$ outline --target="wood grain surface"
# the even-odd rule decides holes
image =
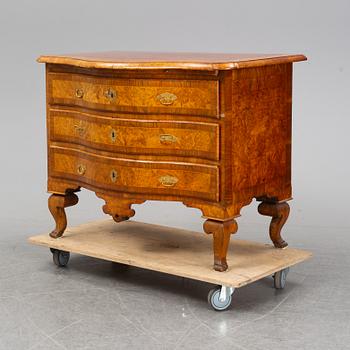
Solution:
[[[118,262],[139,267],[216,284],[237,287],[241,287],[272,274],[277,271],[301,262],[311,257],[311,253],[305,250],[289,248],[283,249],[275,249],[273,245],[241,240],[232,240],[228,248],[228,257],[229,269],[223,273],[212,270],[212,259],[211,255],[212,247],[211,237],[196,232],[130,221],[117,224],[112,220],[101,220],[74,227],[70,227],[66,230],[65,235],[58,239],[53,239],[46,234],[30,237],[28,241],[33,244],[45,246],[81,254],[101,259]],[[74,270],[74,259],[70,263]]]
[[[263,197],[278,201],[287,200],[292,197],[291,188],[291,150],[292,82],[292,64],[278,65],[233,71],[232,100],[233,107],[232,114],[232,140],[230,154],[225,155],[227,159],[232,159],[232,189],[234,197]]]
[[[171,196],[178,198],[182,196],[193,198],[205,199],[214,201],[218,200],[218,168],[214,166],[200,166],[196,164],[137,161],[108,157],[99,156],[92,153],[67,148],[57,147],[50,147],[49,152],[50,163],[49,168],[50,176],[75,181],[80,187],[85,185],[98,192],[99,188],[110,192],[135,193],[148,194],[149,197],[153,194],[161,194]],[[111,178],[113,170],[115,173],[115,178]]]
[[[145,113],[160,113],[206,115],[218,118],[218,82],[214,80],[190,80],[168,79],[127,79],[97,77],[86,74],[60,73],[49,73],[48,78],[48,99],[50,104],[73,105],[82,107],[115,111]],[[174,98],[168,102],[162,100],[162,96],[169,94]],[[113,98],[109,98],[108,91],[113,91]]]
[[[134,52],[128,52],[113,51],[109,52],[103,52],[60,55],[43,55],[38,58],[39,63],[61,64],[89,68],[120,69],[175,69],[198,70],[226,70],[243,68],[274,64],[281,64],[306,60],[306,56],[299,54],[294,55],[278,54],[259,54],[249,53],[245,54],[223,53],[198,53]]]
[[[128,119],[126,115],[117,117],[105,116],[94,113],[87,113],[54,108],[49,110],[50,124],[51,128],[50,133],[52,142],[69,143],[75,145],[82,145],[92,149],[124,154],[129,156],[133,154],[147,154],[156,156],[160,155],[197,157],[216,161],[219,160],[219,125],[214,123],[198,122],[192,122],[177,119],[172,121],[160,120],[140,120]]]

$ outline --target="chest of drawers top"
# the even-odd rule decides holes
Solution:
[[[66,65],[87,68],[118,69],[126,70],[135,69],[170,69],[193,70],[209,71],[222,70],[227,70],[261,66],[275,64],[289,63],[306,60],[305,56],[301,54],[292,55],[280,54],[250,54],[210,53],[182,53],[160,52],[133,52],[112,51],[106,52],[59,55],[43,55],[38,58],[38,62]]]

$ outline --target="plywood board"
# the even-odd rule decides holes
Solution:
[[[258,280],[275,272],[303,261],[310,257],[311,253],[303,250],[290,248],[284,249],[277,249],[270,245],[236,239],[232,235],[228,256],[229,269],[223,273],[212,270],[213,259],[211,235],[168,227],[154,225],[131,221],[116,223],[112,220],[103,220],[89,223],[67,229],[62,238],[54,239],[47,234],[30,237],[29,241],[34,244],[45,246],[115,262],[123,263],[139,267],[217,284],[231,286],[237,288]]]

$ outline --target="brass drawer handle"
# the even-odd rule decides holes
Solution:
[[[115,129],[112,129],[110,132],[110,137],[112,142],[116,142],[117,138],[117,133]]]
[[[74,127],[74,128],[77,134],[78,132],[79,136],[83,136],[86,130],[86,128],[82,123],[81,121],[79,124],[75,124]]]
[[[166,145],[172,144],[177,142],[178,140],[174,135],[168,134],[161,134],[159,138],[160,138],[160,143]]]
[[[75,91],[75,96],[78,98],[83,98],[84,94],[84,90],[81,88],[77,88]]]
[[[77,173],[80,175],[84,175],[86,171],[86,166],[82,164],[79,164],[77,167]]]
[[[111,170],[110,174],[110,178],[112,182],[116,182],[117,178],[118,178],[118,174],[116,170],[112,169],[114,170]]]
[[[116,90],[115,90],[111,88],[107,89],[104,93],[105,97],[110,101],[112,101],[116,99],[117,95],[117,94]]]
[[[171,105],[177,100],[177,96],[175,94],[167,92],[163,93],[162,93],[157,96],[157,99],[161,104],[166,105]]]
[[[164,186],[167,187],[171,187],[175,186],[178,181],[179,181],[177,177],[172,176],[168,175],[164,175],[166,176],[162,176],[159,178],[159,182]]]

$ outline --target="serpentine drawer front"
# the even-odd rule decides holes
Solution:
[[[74,181],[82,186],[90,186],[93,188],[99,188],[109,192],[138,193],[158,194],[160,195],[193,197],[216,201],[218,190],[218,168],[215,166],[208,166],[193,164],[179,163],[175,164],[164,162],[139,161],[108,157],[104,157],[91,153],[83,152],[70,149],[50,148],[50,162],[49,173],[54,177]]]
[[[80,144],[90,148],[126,154],[139,154],[141,149],[144,154],[152,154],[156,156],[160,154],[168,155],[189,156],[214,160],[219,160],[219,124],[203,122],[194,122],[175,120],[166,121],[154,120],[142,120],[128,119],[128,116],[108,117],[90,113],[74,112],[67,110],[53,110],[50,110],[50,129],[51,141]]]
[[[162,80],[154,79],[110,79],[82,74],[67,74],[51,73],[48,77],[48,87],[50,103],[57,104],[75,105],[90,108],[129,112],[154,113],[190,114],[197,115],[205,115],[214,117],[218,117],[218,90],[217,81],[199,80],[190,80],[192,81],[167,79]]]
[[[288,201],[291,197],[291,137],[292,63],[307,59],[302,55],[218,54],[108,52],[77,55],[41,56],[38,61],[46,63],[48,148],[48,174],[49,208],[57,225],[50,235],[55,238],[62,236],[67,224],[64,208],[78,203],[77,193],[82,187],[91,190],[106,202],[102,209],[118,223],[135,215],[131,205],[150,200],[179,201],[188,206],[200,209],[205,218],[204,231],[213,235],[214,270],[225,271],[228,267],[226,256],[230,235],[237,231],[236,217],[240,215],[241,208],[255,199],[261,202],[258,208],[259,214],[271,216],[270,237],[275,247],[282,248],[288,244],[281,238],[281,229],[289,214]]]

